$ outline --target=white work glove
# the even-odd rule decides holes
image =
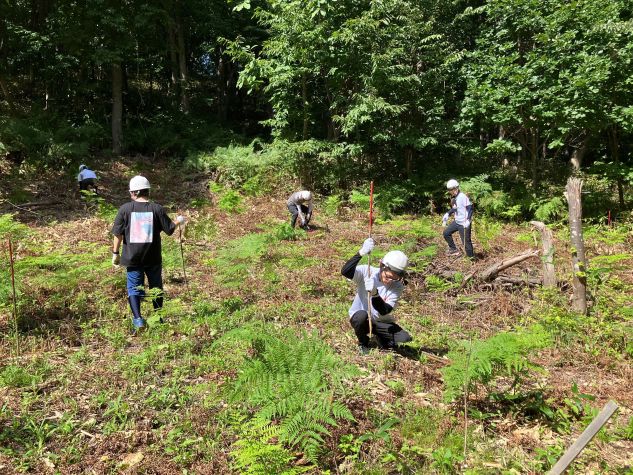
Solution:
[[[180,224],[180,225],[184,224],[187,220],[186,219],[183,215],[180,215],[176,217],[176,223]]]
[[[466,220],[463,225],[464,228],[469,228],[471,224],[472,223],[468,220]]]
[[[120,255],[117,253],[112,253],[112,265],[115,266],[119,266],[120,262]]]
[[[373,277],[365,277],[364,279],[365,289],[373,295],[377,293],[375,281]]]
[[[445,228],[447,225],[447,223],[449,218],[449,214],[447,213],[446,212],[443,216],[442,220],[442,224]]]
[[[374,248],[374,240],[371,238],[367,238],[364,242],[361,248],[358,252],[361,256],[363,256],[369,254]]]

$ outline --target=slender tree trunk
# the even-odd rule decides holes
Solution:
[[[609,142],[609,146],[611,151],[611,155],[615,164],[619,167],[620,163],[620,152],[619,147],[620,147],[617,129],[615,125],[614,125],[609,128],[608,132]],[[620,209],[625,209],[624,190],[624,185],[622,177],[618,174],[616,181],[618,193],[619,203]]]
[[[307,141],[308,136],[309,118],[308,105],[307,82],[306,76],[307,75],[303,74],[301,80],[302,92],[303,118],[303,122],[302,139]]]
[[[179,75],[181,108],[184,113],[189,113],[190,108],[188,94],[188,80],[187,57],[184,35],[184,29],[183,22],[178,18],[177,25],[177,37],[178,55]]]
[[[532,128],[530,131],[530,148],[531,166],[532,182],[535,188],[538,184],[538,176],[539,178],[538,169],[538,133],[537,129]]]
[[[14,104],[13,99],[7,84],[3,76],[1,74],[0,76],[0,89],[2,92],[7,102],[9,110],[12,114],[15,112]]]
[[[578,147],[574,148],[570,162],[571,167],[574,174],[579,172],[585,155],[588,147],[588,140],[586,136],[585,136]]]
[[[547,288],[551,288],[556,286],[555,268],[553,262],[554,251],[552,231],[542,222],[538,221],[531,221],[530,224],[536,228],[540,232],[543,250],[542,254],[543,266],[543,286]]]
[[[565,195],[568,201],[569,209],[569,217],[572,251],[573,293],[572,304],[572,308],[579,313],[586,314],[587,310],[586,293],[586,262],[584,244],[582,229],[582,205],[581,200],[582,180],[574,177],[570,177],[567,183]]]
[[[123,104],[122,90],[123,82],[123,75],[121,65],[120,63],[113,63],[112,68],[112,148],[113,154],[120,155],[122,151],[122,126]]]
[[[171,93],[177,97],[179,93],[178,88],[178,62],[177,57],[176,36],[174,31],[174,27],[173,20],[169,18],[166,26],[168,37],[169,52],[170,62],[170,66],[171,72],[170,79]]]

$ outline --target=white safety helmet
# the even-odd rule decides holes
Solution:
[[[446,186],[448,190],[450,190],[455,189],[459,187],[459,183],[455,179],[451,179],[447,182]]]
[[[305,190],[300,192],[300,198],[303,200],[307,201],[312,199],[312,193],[309,191]]]
[[[398,274],[403,274],[408,266],[408,258],[403,252],[398,250],[393,250],[395,251],[390,251],[385,255],[381,261],[382,266],[387,268]]]
[[[79,167],[79,172],[83,171],[83,170],[88,168],[85,164],[81,164]]]
[[[151,188],[150,184],[147,178],[140,176],[135,176],[130,180],[129,185],[129,192],[137,191]]]

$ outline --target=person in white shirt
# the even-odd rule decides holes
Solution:
[[[411,335],[397,324],[392,314],[404,289],[404,282],[405,272],[408,265],[408,258],[403,252],[395,250],[387,253],[380,261],[379,267],[370,266],[368,277],[367,265],[358,265],[362,257],[370,253],[374,247],[374,242],[372,238],[368,238],[358,252],[345,263],[341,271],[342,275],[356,283],[357,290],[353,303],[349,310],[350,324],[353,328],[357,337],[360,355],[368,354],[369,332],[368,291],[371,294],[371,314],[373,331],[381,348],[386,349],[395,349],[397,345],[411,341]]]
[[[87,167],[86,165],[82,164],[79,168],[79,173],[77,179],[80,191],[85,190],[92,188],[96,191],[96,181],[97,177],[96,173]]]
[[[458,256],[462,253],[456,248],[452,235],[458,231],[465,250],[466,254],[469,258],[474,257],[474,253],[471,238],[471,226],[473,210],[473,206],[470,200],[466,194],[460,191],[459,184],[454,178],[447,182],[447,188],[452,196],[455,200],[455,206],[452,205],[450,210],[443,215],[443,225],[445,228],[443,232],[443,236],[449,247],[447,251],[447,255],[452,256]],[[450,215],[454,215],[454,219],[449,225],[448,222]]]
[[[300,227],[307,230],[308,228],[308,224],[312,216],[313,208],[313,196],[311,192],[306,190],[302,190],[294,193],[288,198],[287,203],[288,210],[291,214],[291,220],[290,225],[294,228],[298,217],[299,219]]]

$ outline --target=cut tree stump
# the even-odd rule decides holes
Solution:
[[[577,178],[572,177],[567,181],[565,196],[568,202],[569,208],[569,215],[570,231],[572,250],[572,265],[573,279],[572,283],[573,289],[572,308],[579,313],[586,314],[587,310],[586,291],[586,261],[582,228],[582,206],[581,202],[582,180]]]
[[[556,282],[555,268],[553,262],[554,251],[552,231],[542,222],[538,221],[530,221],[530,224],[536,228],[541,233],[543,269],[543,286],[547,288],[556,287],[557,281]]]

